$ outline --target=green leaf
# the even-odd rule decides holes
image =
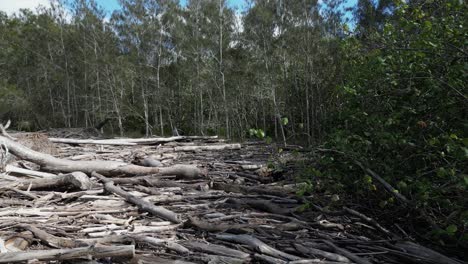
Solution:
[[[428,44],[433,47],[437,47],[437,45],[430,41],[428,41]]]
[[[364,179],[365,182],[370,184],[371,182],[372,184],[372,177],[368,176],[370,175],[366,175],[365,174]]]
[[[438,168],[437,172],[437,176],[442,178],[443,177],[447,175],[447,172],[445,168],[441,167],[442,168]]]
[[[449,225],[446,229],[447,232],[451,234],[454,234],[458,229],[456,225]]]
[[[283,117],[281,120],[281,121],[284,126],[288,124],[289,121],[287,117]]]
[[[263,139],[265,137],[265,133],[262,129],[258,129],[257,131],[256,129],[256,136],[261,139]]]
[[[401,190],[407,189],[407,185],[404,181],[400,181],[397,185],[399,189],[403,189]]]

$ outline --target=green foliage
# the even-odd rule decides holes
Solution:
[[[255,137],[259,139],[264,139],[265,137],[265,132],[261,129],[256,129],[252,128],[250,129],[249,130],[249,136],[251,137]]]
[[[288,118],[287,117],[283,117],[282,119],[281,117],[281,121],[282,125],[286,126],[289,122]]]
[[[381,31],[377,33],[367,42],[352,38],[343,42],[342,48],[348,52],[346,56],[348,72],[346,84],[338,88],[336,92],[342,103],[331,120],[330,132],[324,147],[335,151],[332,160],[329,153],[322,154],[320,161],[323,173],[330,178],[339,180],[356,199],[373,198],[382,208],[394,204],[393,197],[376,191],[381,187],[353,163],[359,160],[382,176],[401,193],[414,201],[416,207],[428,213],[445,234],[461,238],[466,227],[466,223],[458,212],[465,209],[468,202],[466,171],[468,167],[467,126],[466,105],[468,101],[466,91],[467,67],[466,53],[462,50],[468,37],[467,29],[467,6],[456,1],[431,1],[432,5],[424,6],[399,3],[391,22],[386,23]],[[367,43],[373,43],[375,47],[368,49]]]
[[[249,128],[248,134],[250,138],[255,138],[260,139],[265,141],[265,143],[269,144],[273,142],[273,139],[269,136],[266,135],[265,131],[261,130],[263,129],[258,129],[252,128],[250,130]]]

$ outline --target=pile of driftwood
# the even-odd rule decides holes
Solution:
[[[215,137],[183,137],[136,139],[93,139],[49,138],[43,134],[8,134],[1,126],[0,142],[0,263],[26,262],[31,263],[326,263],[443,263],[454,264],[459,262],[394,234],[373,219],[351,208],[331,212],[318,206],[312,211],[301,213],[303,199],[295,195],[296,186],[272,175],[271,170],[266,166],[272,154],[272,147],[256,142],[242,144],[231,144]]]

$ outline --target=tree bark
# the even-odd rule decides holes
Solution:
[[[84,258],[91,256],[96,258],[124,256],[129,257],[133,257],[135,254],[135,245],[127,245],[125,246],[109,246],[89,247],[85,247],[69,249],[38,250],[31,251],[25,252],[13,252],[0,254],[0,263],[10,263],[21,262],[35,259],[44,261],[47,260],[62,260]]]
[[[54,177],[38,179],[29,180],[25,181],[16,187],[21,190],[33,189],[39,189],[54,188],[64,186],[73,186],[80,190],[87,190],[91,189],[93,185],[91,181],[85,173],[79,172],[68,173],[70,174],[59,175]]]
[[[154,205],[125,191],[119,187],[114,185],[114,183],[109,179],[95,172],[91,175],[99,179],[104,183],[104,187],[106,190],[124,198],[127,201],[138,206],[142,210],[149,212],[154,215],[170,221],[176,223],[181,223],[182,221],[179,216],[175,213],[163,207]]]
[[[79,171],[90,174],[94,171],[107,176],[118,175],[147,175],[151,174],[166,175],[174,175],[189,178],[195,178],[203,174],[197,167],[188,165],[176,165],[172,167],[161,168],[149,167],[145,167],[118,162],[97,160],[93,161],[75,161],[56,158],[50,155],[34,151],[14,141],[3,136],[0,136],[0,144],[4,144],[15,155],[23,159],[30,161],[39,165],[45,170],[50,171],[69,173]]]

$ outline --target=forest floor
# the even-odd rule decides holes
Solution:
[[[47,146],[54,148],[54,156],[74,161],[97,160],[109,160],[129,163],[136,162],[143,157],[151,157],[165,167],[177,164],[192,164],[206,172],[200,177],[189,179],[172,176],[150,175],[130,177],[117,176],[108,178],[128,194],[176,213],[182,221],[175,223],[156,216],[120,196],[106,190],[97,178],[91,176],[92,188],[78,190],[69,186],[49,188],[20,190],[11,184],[19,181],[24,182],[40,177],[11,172],[0,174],[0,263],[30,261],[27,263],[325,263],[356,263],[360,264],[379,263],[460,263],[415,243],[401,238],[403,234],[395,234],[383,227],[376,221],[350,208],[331,212],[319,207],[303,212],[304,198],[296,195],[298,187],[290,173],[277,173],[267,166],[278,159],[285,164],[300,159],[302,155],[285,150],[279,154],[273,146],[258,142],[247,142],[238,147],[220,139],[207,138],[175,141],[154,145],[133,145],[55,144]],[[41,170],[32,163],[17,159],[9,165],[24,169]],[[83,249],[76,252],[55,252],[54,249],[68,249]],[[211,150],[202,146],[230,146],[224,149]],[[40,250],[53,254],[42,258],[39,254],[33,255]],[[29,259],[23,252],[34,252]]]

